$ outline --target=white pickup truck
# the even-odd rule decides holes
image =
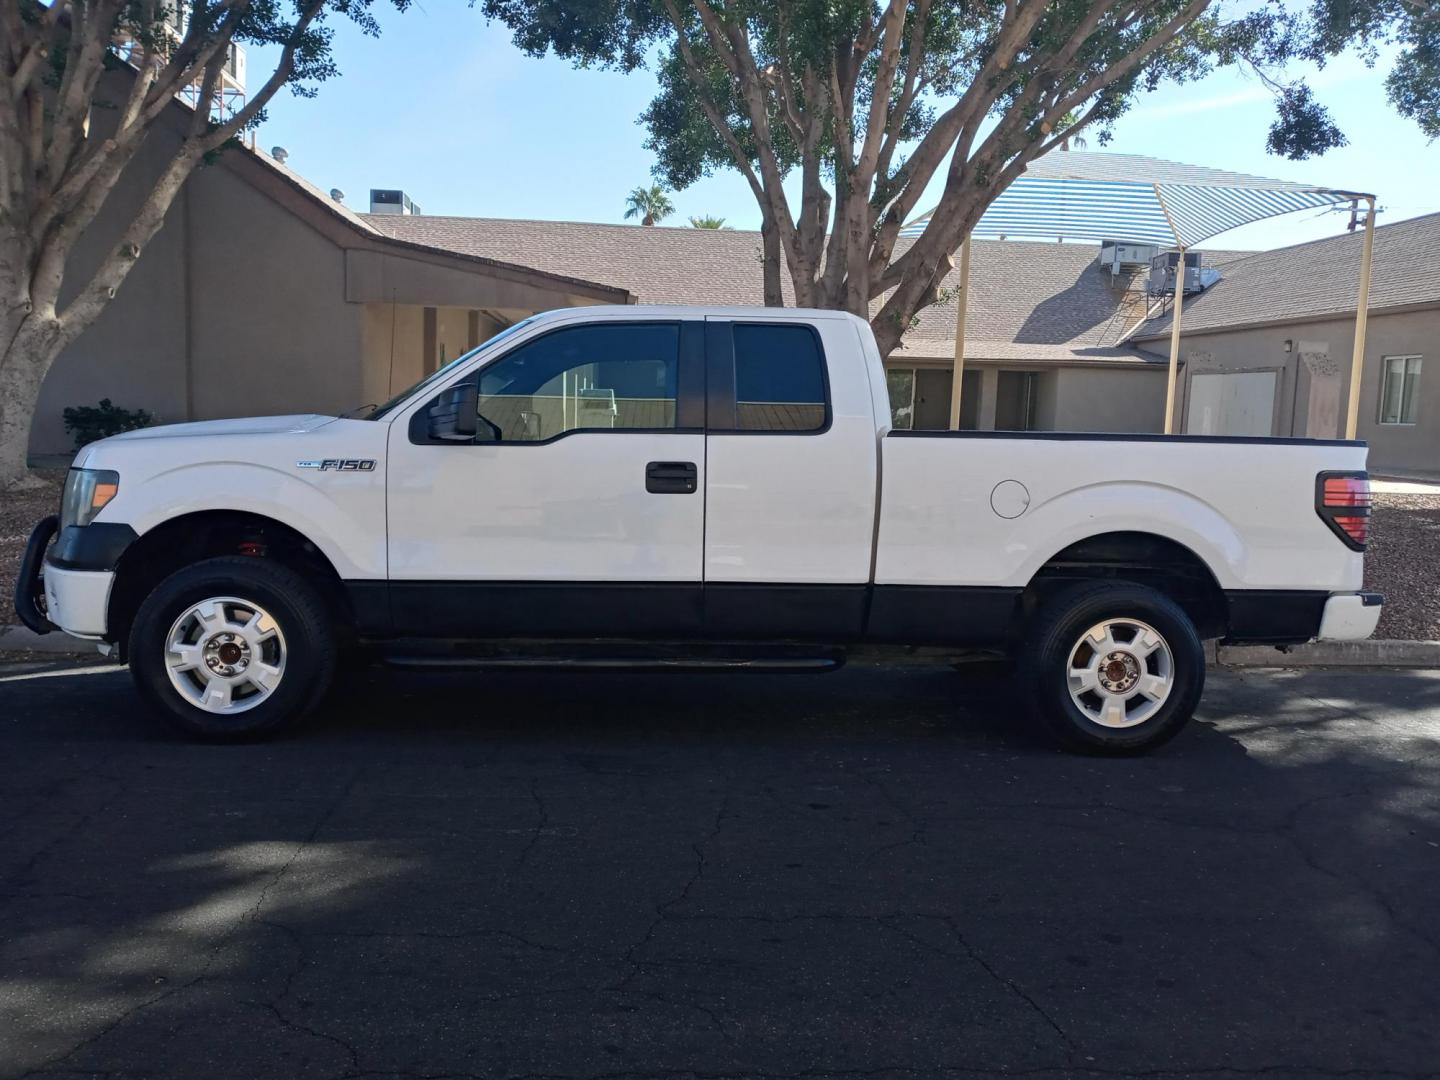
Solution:
[[[323,696],[349,646],[362,645],[408,664],[824,668],[871,644],[1012,649],[1019,657],[1018,693],[1055,736],[1072,747],[1121,753],[1152,747],[1174,735],[1195,710],[1205,678],[1202,639],[1279,644],[1370,635],[1380,615],[1380,596],[1361,590],[1369,495],[1364,443],[1277,439],[893,430],[883,365],[865,321],[839,312],[790,310],[591,306],[527,318],[361,418],[308,415],[181,424],[126,433],[83,448],[69,473],[60,514],[37,526],[22,569],[15,605],[28,626],[90,638],[129,663],[141,695],[186,732],[217,739],[257,736],[299,718]]]

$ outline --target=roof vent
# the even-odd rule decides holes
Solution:
[[[332,188],[329,193],[330,197],[337,203],[343,203],[344,197],[344,191],[338,188]]]
[[[423,212],[402,189],[370,189],[370,213],[380,215],[419,215]]]
[[[279,163],[284,164],[289,156],[287,150],[282,146],[278,146],[271,147],[271,155],[273,159]]]

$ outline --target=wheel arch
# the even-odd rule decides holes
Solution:
[[[135,615],[144,599],[168,574],[206,558],[233,555],[270,559],[297,570],[319,588],[334,619],[342,626],[353,626],[354,615],[339,572],[322,549],[294,527],[262,514],[247,511],[201,510],[170,518],[143,533],[126,549],[117,562],[107,612],[108,637],[119,644],[123,655]]]
[[[1228,601],[1214,569],[1188,545],[1156,532],[1129,529],[1100,532],[1067,544],[1044,561],[1027,582],[1021,601],[1027,620],[1047,599],[1066,588],[1085,581],[1128,581],[1154,588],[1173,599],[1188,615],[1203,639],[1224,637],[1228,626]]]

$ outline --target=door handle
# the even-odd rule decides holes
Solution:
[[[649,462],[646,467],[646,489],[648,493],[665,494],[687,494],[696,492],[698,485],[698,469],[694,462]]]

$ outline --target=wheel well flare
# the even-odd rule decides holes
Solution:
[[[1228,607],[1224,593],[1210,567],[1193,550],[1167,537],[1141,532],[1116,532],[1096,535],[1072,544],[1052,556],[1037,572],[1026,589],[1026,611],[1031,611],[1056,591],[1083,581],[1109,579],[1131,581],[1157,589],[1169,596],[1184,609],[1203,638],[1224,636],[1228,620]]]
[[[108,611],[109,638],[124,644],[140,604],[159,582],[180,568],[208,558],[238,555],[275,560],[302,572],[321,589],[337,619],[349,622],[352,616],[340,576],[326,556],[302,534],[282,522],[254,513],[230,511],[202,511],[171,519],[142,534],[124,553],[118,563]]]

